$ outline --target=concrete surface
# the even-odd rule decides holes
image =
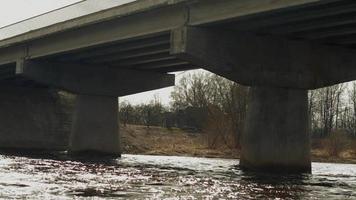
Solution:
[[[75,109],[73,125],[70,140],[70,146],[69,150],[71,154],[93,152],[106,154],[110,154],[116,156],[121,156],[120,138],[118,126],[118,99],[115,97],[98,96],[78,95]]]
[[[66,150],[68,143],[71,128],[72,114],[71,112],[74,99],[71,95],[52,89],[8,84],[1,83],[0,88],[0,148],[42,149],[55,150]]]
[[[243,168],[252,170],[271,171],[280,172],[284,171],[289,172],[311,172],[310,143],[310,137],[307,130],[308,125],[307,118],[308,112],[307,91],[305,90],[282,88],[260,87],[251,87],[250,92],[249,101],[245,131],[242,136],[241,145],[241,157],[240,164]]]

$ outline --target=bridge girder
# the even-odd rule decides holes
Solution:
[[[16,72],[17,76],[21,76],[27,79],[43,84],[62,89],[77,94],[105,96],[114,96],[119,97],[161,88],[172,86],[174,86],[175,80],[175,76],[171,74],[167,74],[143,71],[131,70],[110,67],[108,66],[97,67],[74,64],[53,63],[49,62],[23,61],[18,61]]]
[[[181,59],[206,69],[236,82],[251,86],[257,86],[266,85],[278,87],[286,87],[304,89],[313,89],[349,81],[356,79],[356,51],[354,50],[341,47],[329,46],[310,42],[300,41],[293,41],[272,36],[259,36],[248,33],[238,33],[207,28],[200,28],[187,26],[172,31],[172,35],[171,54],[176,56]]]

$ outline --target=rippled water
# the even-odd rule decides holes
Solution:
[[[95,160],[75,161],[62,158],[43,159],[18,156],[8,156],[2,155],[0,159],[0,199],[14,198],[21,199],[71,199],[75,197],[79,199],[190,199],[253,199],[259,198],[264,199],[356,199],[356,165],[313,163],[313,175],[302,175],[296,176],[259,174],[242,172],[238,167],[238,160],[216,159],[184,157],[125,155],[120,159],[114,160]]]

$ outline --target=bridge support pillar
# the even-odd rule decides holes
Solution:
[[[118,123],[118,97],[78,95],[74,113],[74,118],[71,136],[70,139],[70,146],[69,150],[71,154],[84,153],[95,153],[111,155],[119,157],[121,155],[120,142]]]
[[[67,149],[69,134],[71,129],[70,125],[72,120],[72,99],[71,95],[41,86],[28,83],[18,83],[15,81],[2,81],[0,88],[0,148],[9,149],[53,150],[63,150]]]
[[[308,103],[307,90],[283,88],[261,87],[252,87],[250,91],[250,99],[247,116],[247,120],[244,134],[242,135],[241,146],[242,148],[240,165],[243,169],[252,170],[257,170],[281,172],[311,172],[310,147],[310,138],[307,130],[308,124]]]

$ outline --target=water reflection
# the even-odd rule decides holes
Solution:
[[[356,165],[313,163],[313,175],[283,175],[243,172],[238,167],[238,160],[214,159],[183,157],[124,155],[121,159],[114,160],[110,159],[91,159],[83,158],[74,160],[63,155],[49,155],[45,157],[31,154],[26,156],[0,155],[0,199],[7,199],[11,198],[20,199],[27,198],[34,199],[70,199],[76,198],[119,199],[236,199],[254,199],[258,198],[265,199],[356,199]]]

